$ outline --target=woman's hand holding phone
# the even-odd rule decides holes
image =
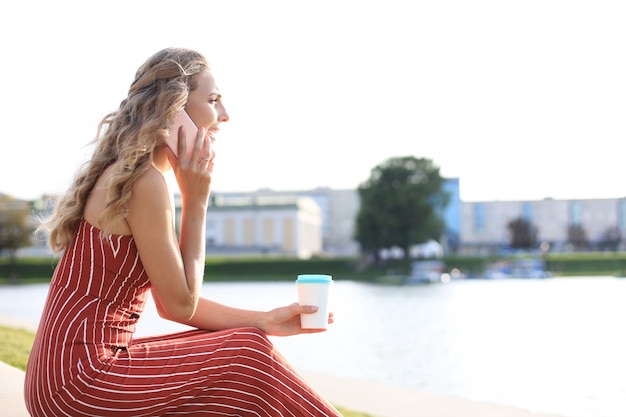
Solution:
[[[181,110],[176,117],[165,141],[168,146],[178,159],[179,147],[179,141],[181,126],[183,127],[184,133],[184,145],[187,151],[187,156],[191,157],[195,142],[196,137],[198,133],[198,129],[185,110]]]
[[[185,110],[181,110],[177,116],[166,138],[166,143],[178,160],[179,156],[179,148],[186,152],[188,159],[192,158],[194,148],[199,141],[205,142],[201,154],[201,159],[208,162],[214,158],[214,152],[212,149],[213,137],[209,134],[201,133],[193,121],[189,116]],[[181,127],[183,128],[181,132]]]
[[[214,152],[211,139],[204,128],[198,128],[183,109],[176,118],[166,142],[169,147],[177,158],[177,162],[174,170],[181,194],[184,199],[199,197],[205,205],[210,194],[211,176],[213,166]],[[179,155],[186,155],[186,157],[179,157]]]

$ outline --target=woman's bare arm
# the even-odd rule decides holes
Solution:
[[[318,309],[313,306],[302,306],[295,304],[276,308],[269,311],[258,311],[242,309],[229,306],[201,297],[195,314],[192,318],[181,323],[204,330],[215,331],[243,327],[256,327],[269,335],[286,336],[307,333],[315,333],[323,331],[322,329],[301,329],[300,314],[314,313]],[[153,292],[156,306],[161,316],[171,320],[165,313],[158,295]],[[333,322],[332,312],[329,318],[329,323]]]
[[[142,263],[151,282],[153,291],[157,293],[161,303],[161,308],[175,321],[187,321],[194,315],[200,296],[200,289],[204,272],[204,223],[206,206],[200,203],[189,202],[185,208],[180,243],[176,235],[173,223],[173,210],[171,206],[167,185],[161,173],[155,169],[151,169],[135,183],[126,219],[136,243]]]

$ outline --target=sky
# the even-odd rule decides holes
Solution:
[[[181,46],[198,50],[208,57],[231,120],[223,125],[216,147],[214,191],[299,190],[315,188],[354,189],[369,178],[372,169],[392,157],[413,156],[432,160],[444,177],[459,179],[461,201],[625,198],[623,146],[626,132],[626,1],[531,0],[335,1],[276,1],[272,0],[212,1],[109,0],[77,1],[12,0],[0,4],[0,40],[4,52],[0,72],[3,81],[0,117],[4,132],[0,154],[0,192],[28,200],[65,191],[78,167],[88,159],[98,122],[124,99],[138,67],[154,53],[167,46]]]

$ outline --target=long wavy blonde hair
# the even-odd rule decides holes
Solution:
[[[106,115],[99,124],[96,136],[92,142],[95,146],[92,157],[80,168],[67,192],[58,200],[50,217],[44,220],[37,230],[49,232],[48,243],[53,252],[61,252],[70,244],[75,230],[83,215],[86,202],[96,182],[105,169],[113,164],[110,180],[106,185],[106,206],[99,219],[100,227],[106,235],[110,226],[126,216],[133,185],[138,178],[149,169],[155,149],[163,144],[168,131],[178,111],[185,107],[189,93],[197,87],[197,75],[210,68],[206,58],[198,52],[180,48],[168,48],[155,53],[139,68],[126,98],[121,103],[118,110]]]

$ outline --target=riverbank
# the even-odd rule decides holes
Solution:
[[[224,257],[207,257],[204,282],[243,281],[252,282],[275,281],[293,281],[301,271],[323,271],[338,280],[348,279],[363,282],[376,282],[382,277],[393,275],[407,276],[411,270],[412,261],[404,260],[388,260],[382,265],[364,265],[359,257],[335,257],[306,259],[260,256],[228,258]],[[626,277],[626,252],[569,252],[567,253],[546,253],[539,257],[535,254],[512,254],[481,256],[447,255],[439,259],[445,266],[445,271],[451,274],[456,271],[467,277],[476,278],[484,278],[487,270],[496,263],[505,263],[534,260],[543,264],[544,269],[554,277],[601,276]],[[58,261],[58,257],[19,257],[16,263],[11,263],[9,259],[0,257],[0,285],[49,282]]]
[[[555,415],[535,412],[520,408],[475,401],[457,397],[423,392],[410,388],[381,384],[368,381],[339,377],[301,369],[302,374],[317,391],[335,405],[348,409],[362,411],[374,417],[412,417],[416,415],[422,415],[430,417],[560,417]],[[14,417],[28,416],[24,405],[22,390],[24,378],[24,372],[0,361],[0,399],[3,405],[2,415]],[[38,325],[20,318],[0,316],[0,325],[34,331]]]

